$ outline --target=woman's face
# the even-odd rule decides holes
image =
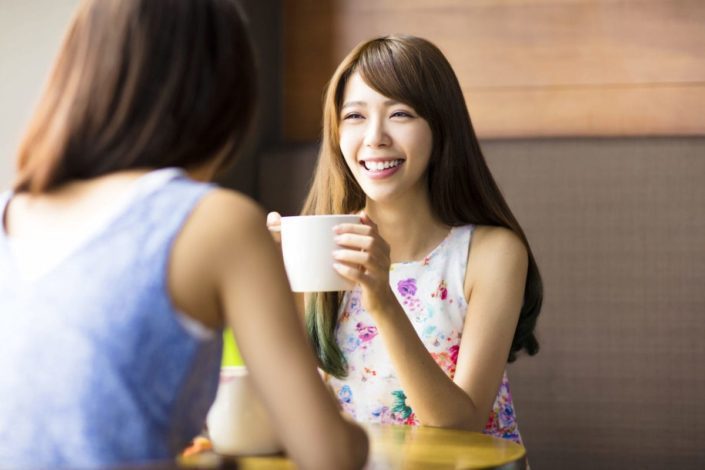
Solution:
[[[356,73],[350,77],[345,87],[341,109],[339,129],[340,148],[347,164],[358,183],[369,199],[379,202],[388,202],[403,196],[411,195],[418,191],[426,192],[425,175],[431,155],[433,140],[432,132],[427,121],[419,116],[409,105],[395,101],[381,94],[366,84],[360,75]]]

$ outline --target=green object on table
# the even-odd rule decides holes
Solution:
[[[223,333],[223,345],[222,366],[238,366],[245,365],[241,357],[233,336],[231,329],[225,329]]]

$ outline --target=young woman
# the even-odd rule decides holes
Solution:
[[[505,366],[523,349],[533,356],[539,349],[533,332],[543,297],[540,275],[525,236],[498,189],[481,153],[457,78],[443,54],[429,41],[412,36],[388,36],[361,43],[342,61],[329,83],[325,102],[323,140],[313,184],[304,207],[303,214],[363,213],[363,223],[338,226],[337,271],[357,284],[349,293],[316,293],[306,297],[306,322],[321,365],[344,410],[360,421],[435,426],[468,429],[520,441]],[[278,224],[276,212],[269,216],[270,227]]]
[[[232,161],[253,114],[255,90],[255,67],[248,36],[233,0],[88,0],[83,2],[70,28],[47,87],[21,146],[14,189],[0,195],[0,464],[12,468],[76,468],[117,465],[172,458],[200,431],[218,385],[222,328],[231,326],[252,378],[291,458],[303,468],[359,468],[365,463],[368,441],[362,429],[344,419],[316,371],[316,362],[298,318],[281,262],[267,234],[261,209],[244,196],[203,182]]]

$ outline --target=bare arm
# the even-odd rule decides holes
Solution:
[[[467,267],[466,296],[469,300],[454,381],[472,398],[479,420],[474,423],[476,428],[484,428],[503,376],[522,304],[528,267],[528,255],[522,240],[508,229],[496,227],[478,227],[475,232]]]
[[[373,316],[411,406],[423,424],[480,431],[485,425],[503,373],[522,302],[527,265],[527,255],[521,240],[508,230],[492,227],[477,228],[467,269],[470,274],[466,283],[466,295],[469,299],[468,307],[454,380],[450,379],[430,355],[389,287],[388,275],[389,265],[387,247],[372,224],[369,230],[362,229],[347,239],[347,247],[364,249],[364,252],[347,250],[338,258],[346,264],[339,267],[340,273],[362,284],[364,306]],[[365,266],[364,274],[356,265]]]
[[[281,215],[277,212],[268,212],[266,219],[267,227],[273,239],[279,250],[278,250],[281,254]],[[294,295],[297,311],[302,319],[305,322],[305,301],[304,294],[302,293],[295,292]]]
[[[239,348],[255,385],[279,432],[287,452],[298,465],[305,468],[360,468],[366,460],[368,445],[366,435],[362,429],[342,418],[335,403],[318,375],[315,360],[296,312],[279,254],[265,226],[263,213],[250,200],[229,191],[216,191],[205,199],[186,226],[175,249],[173,272],[189,277],[189,290],[193,290],[193,283],[211,285],[211,289],[201,289],[212,294],[211,298],[197,299],[190,305],[184,305],[186,312],[198,312],[199,320],[209,323],[226,323],[232,328]],[[183,254],[181,266],[176,264],[178,253]],[[205,315],[199,306],[211,313]]]

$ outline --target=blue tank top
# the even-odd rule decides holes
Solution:
[[[200,339],[189,333],[178,318],[168,292],[167,269],[173,242],[191,211],[212,186],[196,182],[178,174],[157,187],[137,194],[99,231],[38,279],[23,280],[18,273],[4,228],[0,232],[0,467],[16,468],[93,467],[170,458],[177,454],[202,428],[208,408],[213,401],[217,387],[222,346],[220,334]],[[11,193],[0,195],[0,214],[4,214]]]

